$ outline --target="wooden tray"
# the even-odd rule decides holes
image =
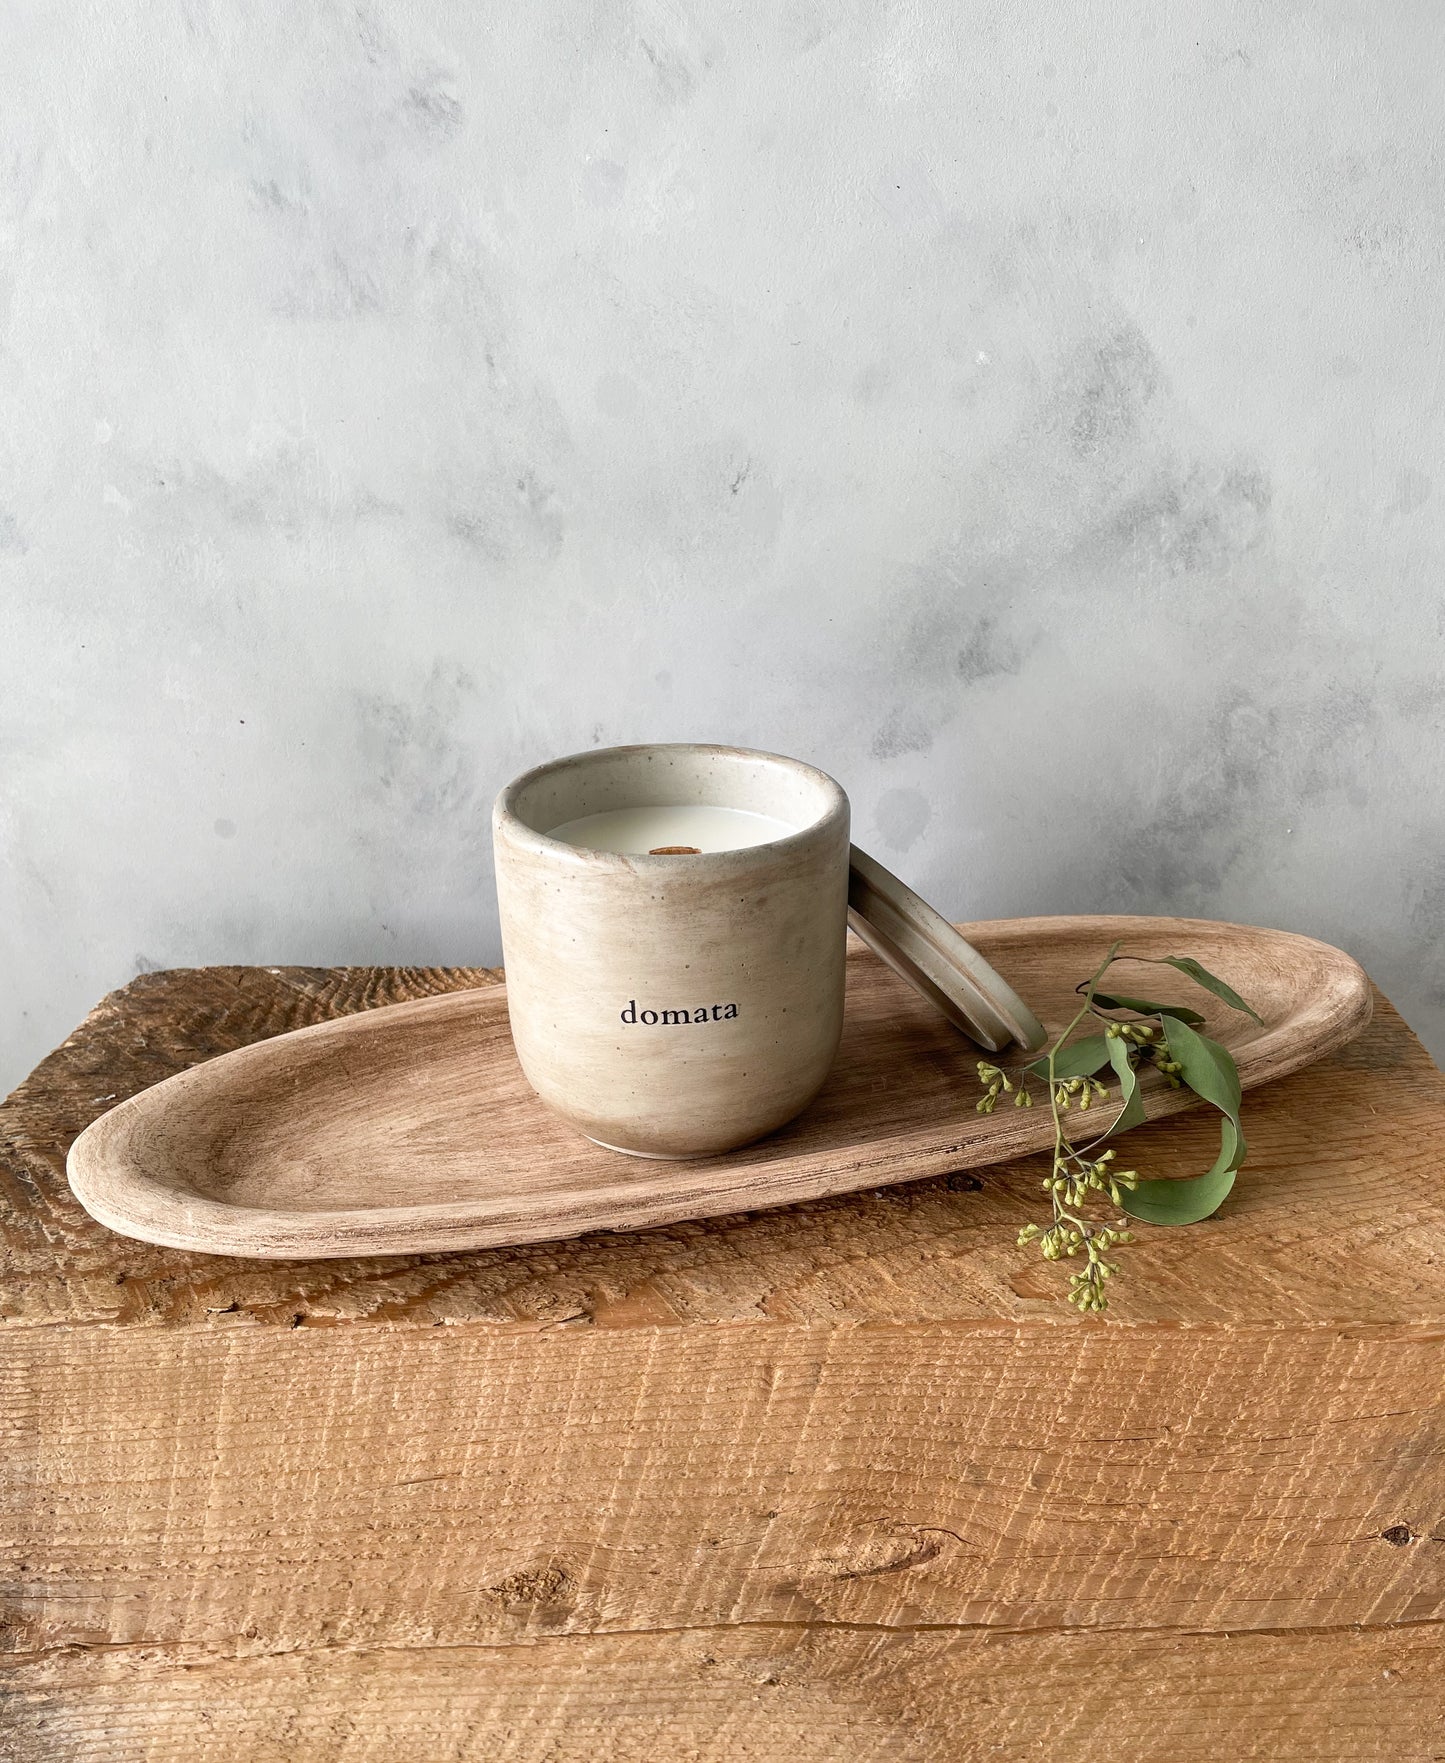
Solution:
[[[596,1147],[554,1118],[533,1096],[513,1056],[501,984],[387,1007],[252,1044],[179,1074],[120,1104],[81,1133],[68,1154],[69,1182],[84,1208],[119,1233],[183,1249],[265,1258],[307,1258],[455,1250],[571,1237],[592,1230],[624,1230],[773,1206],[1010,1159],[1052,1142],[1048,1109],[975,1112],[977,1048],[861,946],[850,952],[847,1020],[840,1055],[825,1090],[805,1114],[780,1133],[734,1154],[683,1163],[634,1159]],[[1132,970],[1129,990],[1204,1010],[1209,1031],[1233,1049],[1245,1089],[1298,1069],[1354,1037],[1370,1018],[1367,977],[1347,954],[1303,936],[1199,920],[1117,917],[1060,917],[986,922],[959,927],[1055,1030],[1078,1006],[1072,990],[1117,938],[1139,954],[1192,954],[1238,990],[1265,1018],[1262,1028],[1214,1001],[1170,969]],[[1152,1073],[1142,1081],[1151,1118],[1193,1105]]]

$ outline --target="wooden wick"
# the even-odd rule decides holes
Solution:
[[[702,854],[700,848],[686,845],[675,845],[651,848],[648,855]]]

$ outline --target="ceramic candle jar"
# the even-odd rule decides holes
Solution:
[[[822,772],[792,759],[720,746],[654,745],[592,751],[543,765],[510,784],[498,797],[492,821],[511,1030],[524,1072],[541,1099],[595,1142],[632,1154],[666,1158],[705,1156],[749,1142],[785,1124],[814,1098],[833,1062],[842,1029],[849,876],[849,805],[842,788]],[[627,809],[693,807],[736,809],[780,823],[781,836],[735,848],[659,854],[592,849],[549,834],[587,816]]]

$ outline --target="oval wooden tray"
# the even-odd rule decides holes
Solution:
[[[317,1025],[234,1051],[162,1082],[98,1118],[72,1145],[67,1168],[74,1194],[96,1219],[122,1234],[183,1249],[272,1259],[445,1251],[570,1237],[595,1229],[624,1230],[779,1205],[1006,1160],[1052,1143],[1048,1109],[975,1112],[977,1049],[864,948],[850,951],[847,1020],[839,1058],[823,1094],[784,1131],[739,1152],[687,1163],[638,1160],[598,1148],[550,1115],[531,1093],[512,1052],[503,985],[431,997]],[[1193,954],[1259,1010],[1263,1028],[1219,1004],[1171,970],[1134,968],[1120,988],[1204,1010],[1209,1031],[1233,1049],[1245,1089],[1295,1070],[1350,1040],[1369,1020],[1372,996],[1364,972],[1342,951],[1301,936],[1199,920],[1116,917],[1061,917],[984,922],[959,927],[1055,1030],[1076,1008],[1073,990],[1116,938],[1138,954]],[[1150,1117],[1179,1111],[1193,1100],[1152,1075],[1143,1082]]]

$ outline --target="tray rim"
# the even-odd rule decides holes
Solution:
[[[760,1178],[757,1163],[742,1165],[744,1177],[667,1201],[654,1193],[639,1206],[633,1159],[618,1157],[633,1179],[615,1184],[588,1184],[589,1212],[606,1212],[610,1197],[618,1220],[560,1228],[558,1217],[472,1198],[404,1206],[301,1210],[237,1205],[164,1183],[134,1160],[118,1165],[114,1154],[135,1115],[155,1108],[155,1096],[196,1087],[217,1064],[266,1061],[279,1042],[353,1035],[374,1026],[377,1018],[451,1013],[478,995],[505,1003],[505,976],[498,980],[336,1017],[247,1044],[173,1074],[107,1110],[81,1132],[70,1146],[65,1167],[72,1193],[91,1217],[124,1236],[179,1250],[255,1260],[316,1260],[459,1252],[568,1240],[598,1231],[625,1233],[733,1213],[767,1210],[876,1186],[893,1185],[1038,1154],[1037,1128],[1027,1115],[1000,1117],[987,1138],[951,1143],[949,1134],[919,1127],[846,1159],[846,1142],[838,1145],[839,1165],[823,1172],[800,1167],[790,1181],[786,1158]],[[1337,1004],[1320,1034],[1301,1039],[1299,1025],[1312,1021],[1308,1007],[1253,1038],[1240,1082],[1247,1091],[1294,1073],[1345,1045],[1365,1028],[1373,1012],[1372,985],[1362,967],[1343,950],[1305,934],[1220,920],[1149,915],[1055,915],[963,922],[956,927],[970,939],[1028,935],[1047,940],[1096,926],[1103,942],[1117,935],[1231,933],[1308,951],[1330,971],[1334,989],[1314,996]],[[1198,1105],[1191,1093],[1151,1086],[1144,1092],[1149,1120],[1162,1119]],[[758,1144],[717,1156],[660,1163],[655,1167],[713,1171],[721,1178]],[[849,961],[875,959],[860,945],[849,950]]]

